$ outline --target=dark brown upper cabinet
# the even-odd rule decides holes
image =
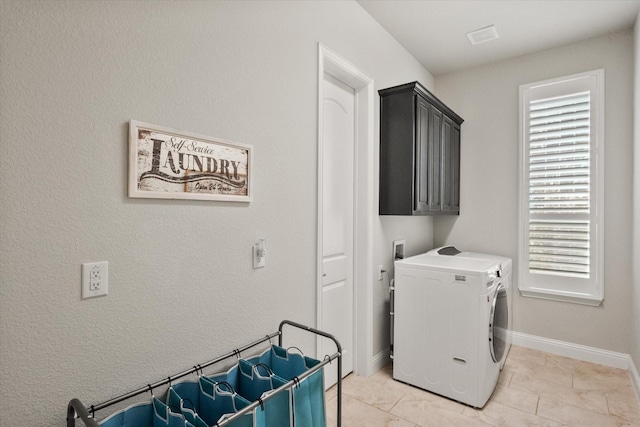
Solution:
[[[460,210],[459,202],[460,176],[460,129],[463,119],[444,104],[418,82],[415,82],[380,90],[380,172],[379,215],[458,215]]]

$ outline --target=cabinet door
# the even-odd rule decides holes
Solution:
[[[435,213],[441,211],[442,198],[441,181],[441,154],[443,113],[422,98],[417,96],[416,121],[416,156],[417,162],[415,166],[416,170],[415,195],[415,211],[423,213]]]
[[[415,165],[418,153],[416,146],[418,136],[416,132],[416,95],[412,92],[385,96],[380,98],[380,168],[379,215],[412,215],[416,208],[416,196],[414,191],[415,179]]]
[[[442,211],[450,213],[459,213],[459,175],[460,171],[459,167],[460,157],[460,128],[454,124],[452,120],[445,116],[443,120],[442,135],[442,182],[441,188],[442,194]]]
[[[429,204],[428,209],[431,212],[440,212],[442,203],[441,182],[441,155],[442,127],[443,113],[431,105],[430,112],[430,127],[428,147],[429,157],[427,162],[428,176],[427,186],[429,195],[428,200]]]
[[[429,144],[432,126],[430,121],[431,111],[431,107],[425,100],[416,95],[416,119],[415,123],[416,131],[416,141],[415,148],[416,152],[415,159],[416,157],[414,177],[414,211],[421,212],[425,212],[429,211],[430,203],[430,189],[431,175],[429,166],[430,156]]]
[[[460,207],[460,134],[460,128],[458,125],[454,125],[452,129],[451,150],[451,172],[451,211],[459,215]]]

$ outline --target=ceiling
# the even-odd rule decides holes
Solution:
[[[436,76],[574,42],[580,40],[632,27],[640,10],[640,0],[488,0],[356,0],[372,16],[432,74]],[[500,35],[499,39],[471,46],[465,33],[494,25]]]

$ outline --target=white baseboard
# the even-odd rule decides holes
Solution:
[[[631,359],[628,354],[620,353],[577,344],[526,334],[514,331],[512,334],[512,344],[558,355],[586,361],[616,368],[628,370]]]
[[[390,356],[390,350],[384,350],[373,356],[372,364],[372,374],[377,372],[385,366],[391,361]]]
[[[599,364],[616,368],[627,370],[632,384],[635,390],[636,396],[640,404],[640,375],[630,355],[566,342],[522,333],[513,331],[512,334],[512,343],[516,345],[558,355]]]

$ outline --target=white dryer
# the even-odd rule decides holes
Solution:
[[[445,247],[395,262],[393,378],[478,408],[484,406],[493,392],[511,344],[511,286],[512,264],[511,259],[492,255],[459,251],[452,247]]]

